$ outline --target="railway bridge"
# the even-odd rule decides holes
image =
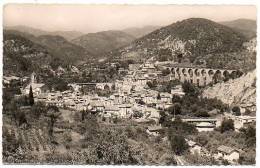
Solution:
[[[173,67],[168,67],[171,73],[172,79],[177,79],[181,81],[182,82],[187,81],[194,84],[198,86],[205,86],[211,83],[213,84],[222,81],[226,81],[230,79],[234,79],[239,77],[243,75],[243,74],[244,73],[239,70],[218,69],[205,68],[191,67],[183,67],[171,66]]]

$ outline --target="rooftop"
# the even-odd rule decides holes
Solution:
[[[218,147],[217,150],[221,152],[223,152],[227,154],[230,154],[234,151],[238,151],[239,153],[239,151],[233,148],[226,146],[222,145]]]
[[[196,127],[215,127],[215,125],[211,123],[207,122],[202,122],[198,124],[197,123]]]
[[[162,127],[160,126],[149,126],[148,129],[150,131],[157,131],[162,129]]]

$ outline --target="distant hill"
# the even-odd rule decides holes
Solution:
[[[118,58],[135,59],[144,59],[148,58],[153,57],[160,59],[159,57],[166,56],[170,59],[178,60],[179,58],[184,59],[188,59],[191,63],[197,62],[197,58],[200,57],[201,59],[205,58],[209,54],[215,55],[214,54],[235,52],[241,50],[246,39],[243,35],[236,31],[230,28],[209,20],[201,18],[192,18],[180,21],[154,31],[136,40],[129,45],[118,50],[116,50],[110,55]]]
[[[35,36],[45,35],[49,33],[49,32],[36,28],[34,28],[27,26],[20,25],[18,26],[9,26],[3,28],[6,30],[15,30],[20,32],[27,33],[31,34]]]
[[[254,38],[252,37],[256,37],[256,28],[257,30],[256,20],[244,19],[237,19],[237,20],[221,22],[220,23],[234,29],[235,30],[241,33],[249,39]]]
[[[64,62],[68,64],[71,63],[77,63],[77,61],[84,60],[89,56],[89,54],[84,48],[74,44],[68,41],[64,38],[60,36],[44,35],[37,37],[37,39],[35,42],[47,48],[50,53],[52,53],[52,55],[62,60],[62,62]]]
[[[55,69],[60,65],[64,66],[71,65],[76,65],[84,61],[91,59],[91,55],[83,48],[72,43],[71,43],[61,36],[41,35],[37,37],[31,34],[17,31],[13,30],[4,30],[4,69],[6,73],[7,71],[14,72],[28,72],[40,70],[43,66],[50,66]]]
[[[158,29],[162,26],[144,26],[146,27],[137,28],[135,27],[124,29],[122,31],[133,36],[137,38],[139,38],[156,30],[157,29]]]
[[[27,33],[31,34],[35,36],[47,35],[51,35],[56,36],[56,35],[61,36],[70,41],[71,40],[80,36],[84,34],[83,33],[76,31],[57,31],[49,32],[51,31],[46,31],[39,29],[34,28],[26,26],[21,25],[19,26],[5,27],[6,30],[15,30],[20,32]]]
[[[83,33],[78,31],[53,31],[55,32],[51,32],[47,35],[53,35],[53,36],[55,35],[64,37],[66,40],[71,41],[71,40],[81,36],[83,35]]]
[[[91,33],[84,35],[72,40],[73,43],[78,45],[81,46],[94,55],[98,56],[102,56],[104,53],[109,52],[113,50],[128,44],[131,42],[135,39],[134,37],[128,34],[121,31],[102,31],[104,32]]]
[[[8,31],[4,31],[3,36],[3,65],[4,73],[10,74],[13,73],[17,74],[24,73],[32,73],[30,72],[39,70],[42,65],[47,65],[51,62],[52,56],[49,54],[47,49],[40,45],[33,42],[22,36],[18,34],[13,34]]]

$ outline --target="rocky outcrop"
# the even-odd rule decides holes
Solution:
[[[255,111],[256,107],[256,70],[254,70],[244,75],[239,78],[225,82],[216,84],[212,87],[206,88],[203,92],[203,97],[214,98],[216,98],[222,101],[227,104],[232,105],[230,106],[237,105],[245,109],[246,108]]]

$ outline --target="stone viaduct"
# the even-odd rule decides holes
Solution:
[[[189,67],[167,67],[170,71],[172,75],[171,75],[173,79],[177,79],[181,81],[182,82],[187,81],[194,84],[198,86],[205,86],[211,83],[214,83],[212,84],[222,81],[226,81],[230,79],[234,79],[243,75],[243,72],[242,72],[238,70],[234,70],[216,69],[203,68]]]

